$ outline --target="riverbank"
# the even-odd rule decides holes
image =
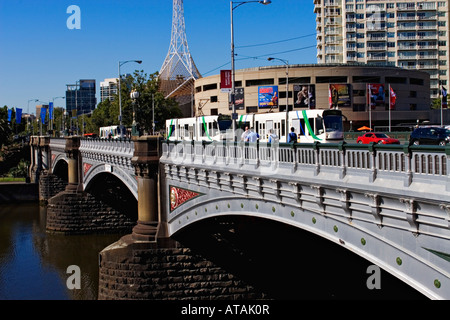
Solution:
[[[0,182],[0,204],[7,203],[22,202],[35,201],[39,201],[39,188],[38,184],[21,182]]]

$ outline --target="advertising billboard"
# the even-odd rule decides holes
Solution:
[[[329,87],[329,96],[330,108],[345,107],[351,107],[352,103],[351,96],[351,85],[349,84],[330,84]]]
[[[259,86],[258,89],[258,107],[261,108],[278,108],[278,86]]]
[[[315,85],[307,84],[295,84],[293,85],[294,95],[294,107],[297,108],[302,108],[315,109],[316,105]]]

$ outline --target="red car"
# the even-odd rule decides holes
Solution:
[[[358,137],[357,139],[357,143],[364,144],[368,144],[372,142],[382,144],[400,144],[400,140],[393,138],[391,138],[387,135],[383,133],[373,132],[368,132],[363,135]]]

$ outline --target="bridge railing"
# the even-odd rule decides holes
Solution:
[[[80,144],[80,151],[83,155],[83,159],[89,159],[108,164],[112,164],[125,167],[131,167],[131,161],[134,151],[134,141],[127,139],[113,139],[109,140],[105,139],[81,139]]]
[[[163,159],[168,159],[186,164],[191,163],[199,165],[221,166],[225,165],[231,170],[250,165],[254,168],[267,168],[271,170],[284,169],[293,172],[300,170],[305,172],[312,171],[314,175],[318,175],[321,171],[334,172],[338,170],[340,179],[349,174],[367,176],[371,182],[380,177],[396,178],[404,181],[404,186],[409,186],[413,181],[428,180],[432,178],[434,182],[442,182],[450,189],[448,170],[450,163],[450,147],[428,146],[393,145],[332,143],[298,143],[293,144],[279,143],[274,144],[215,141],[211,142],[201,141],[163,141]]]

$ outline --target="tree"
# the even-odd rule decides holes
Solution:
[[[165,127],[165,119],[180,117],[183,116],[177,102],[173,99],[165,99],[163,94],[159,90],[160,85],[157,72],[149,75],[141,71],[136,70],[133,74],[121,80],[122,118],[122,122],[125,127],[131,127],[133,123],[133,102],[130,96],[131,90],[138,90],[139,96],[134,106],[134,116],[142,131],[151,132],[153,119],[153,105],[154,107],[155,129],[157,132]],[[98,132],[100,127],[119,124],[119,95],[116,94],[113,101],[107,100],[100,102],[92,114],[90,132]]]

